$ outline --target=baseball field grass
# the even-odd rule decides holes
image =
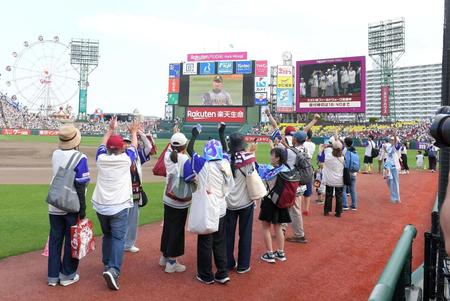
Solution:
[[[2,258],[44,248],[49,232],[48,208],[45,200],[48,190],[48,185],[0,185],[1,204],[2,212],[0,222],[0,236],[1,240],[0,249],[0,258]],[[140,210],[140,224],[145,224],[161,220],[163,215],[163,208],[161,200],[165,183],[153,183],[151,184],[144,184],[144,188],[149,198],[149,204]],[[88,186],[87,205],[87,217],[91,219],[94,223],[95,234],[98,235],[101,233],[98,220],[92,208],[91,198],[94,187],[94,183]]]
[[[0,185],[0,204],[1,208],[0,231],[0,258],[11,256],[43,248],[47,238],[49,230],[47,207],[45,200],[48,190],[48,185],[40,185],[16,184],[14,185]],[[150,200],[149,204],[141,210],[140,224],[145,224],[161,220],[163,212],[162,198],[164,187],[164,182],[155,183],[145,183],[144,188]],[[5,140],[16,141],[32,141],[37,143],[42,142],[53,143],[57,144],[57,137],[27,136],[0,136],[0,143]],[[100,234],[100,229],[97,218],[92,210],[91,197],[95,184],[91,183],[88,187],[87,204],[87,216],[93,220],[96,234]],[[257,159],[259,163],[268,163],[270,160],[269,145],[265,144],[258,144]],[[82,142],[82,146],[98,146],[100,142],[101,138],[97,137],[83,137]],[[408,155],[410,168],[415,168],[415,159],[416,151],[410,150]],[[158,139],[156,142],[160,152],[167,145],[168,140]],[[205,141],[198,141],[196,144],[196,150],[201,153]],[[364,148],[358,148],[359,155],[362,161],[364,153]]]

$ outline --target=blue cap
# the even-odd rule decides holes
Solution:
[[[302,143],[306,141],[307,137],[307,133],[306,133],[303,131],[299,131],[297,132],[293,135],[295,140],[299,143]]]

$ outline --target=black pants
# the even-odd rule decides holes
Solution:
[[[165,205],[164,206],[164,222],[162,235],[161,240],[161,246],[160,250],[164,257],[168,257],[172,258],[177,257],[184,255],[185,237],[185,225],[187,217],[188,212],[188,208],[182,209],[178,209]]]
[[[211,281],[215,279],[222,279],[228,276],[226,246],[225,216],[219,219],[219,227],[217,232],[205,235],[198,235],[197,248],[197,268],[199,277],[203,280],[207,281]],[[214,260],[217,270],[215,277],[212,271],[212,255],[214,255]]]
[[[436,170],[436,164],[437,160],[436,157],[428,157],[429,159],[429,170]]]
[[[342,211],[342,205],[343,197],[344,187],[335,187],[326,185],[326,194],[324,208],[324,213],[328,213],[332,210],[332,206],[333,192],[335,192],[336,204],[335,210],[336,214],[340,214]]]
[[[401,156],[403,168],[404,170],[409,171],[408,160],[408,158],[406,154],[402,154]]]

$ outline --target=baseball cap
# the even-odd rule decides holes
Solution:
[[[341,142],[339,141],[334,141],[332,144],[333,149],[342,149],[342,147],[343,147]]]
[[[293,136],[296,141],[300,143],[301,143],[305,142],[307,138],[307,134],[303,131],[297,131],[299,132],[295,132]]]
[[[186,136],[182,133],[176,133],[171,137],[170,142],[172,146],[182,146],[186,145],[187,141],[187,140]]]
[[[221,75],[218,75],[214,76],[214,77],[213,81],[218,82],[224,83],[223,82],[223,77]]]
[[[293,135],[296,131],[295,127],[291,126],[287,126],[285,129],[285,135]]]
[[[108,149],[113,149],[120,150],[122,149],[124,145],[124,141],[122,137],[119,135],[112,135],[108,140],[106,145]]]

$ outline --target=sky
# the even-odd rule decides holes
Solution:
[[[100,59],[98,68],[92,72],[89,78],[88,101],[88,112],[92,113],[97,107],[106,112],[117,112],[130,113],[136,108],[145,115],[164,116],[164,106],[167,96],[169,63],[185,61],[188,53],[247,51],[249,59],[268,60],[270,65],[281,64],[283,51],[290,51],[294,57],[292,61],[366,55],[369,69],[374,67],[367,53],[367,25],[378,21],[404,17],[406,25],[406,51],[399,61],[398,66],[441,63],[444,1],[390,0],[367,1],[361,0],[329,0],[315,1],[293,0],[276,1],[262,0],[234,0],[220,1],[198,0],[173,0],[165,1],[143,0],[82,0],[72,1],[50,0],[0,1],[1,18],[0,65],[0,89],[6,89],[4,83],[12,76],[5,70],[5,66],[14,64],[12,53],[23,51],[23,41],[36,41],[39,34],[48,40],[57,34],[62,42],[68,44],[72,38],[98,39],[100,43]],[[77,89],[77,82],[73,81],[67,89]],[[71,103],[77,108],[78,99],[74,97]]]

